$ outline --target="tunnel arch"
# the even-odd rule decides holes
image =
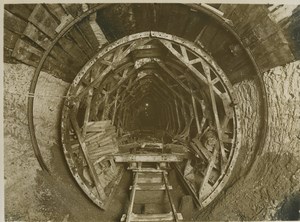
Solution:
[[[223,18],[219,14],[214,11],[212,7],[208,7],[204,4],[199,6],[200,5],[187,5],[195,10],[196,10],[205,14],[221,25],[224,29],[230,32],[242,47],[244,49],[252,64],[259,80],[260,87],[261,93],[261,98],[263,101],[261,108],[264,116],[264,123],[262,123],[261,132],[261,146],[264,140],[264,136],[266,132],[266,127],[268,118],[267,117],[266,98],[264,86],[261,78],[259,69],[249,49],[244,46],[239,36],[230,25],[230,21]],[[62,36],[64,36],[75,24],[79,22],[86,17],[95,12],[102,9],[111,6],[107,4],[99,5],[83,13],[76,18],[63,28],[60,32],[52,42],[52,43],[45,52],[42,57],[36,70],[35,69],[35,74],[31,82],[31,85],[29,91],[30,94],[34,93],[36,85],[38,80],[39,74],[47,57],[54,46]],[[42,168],[43,169],[48,171],[48,169],[44,162],[40,152],[36,138],[34,129],[33,114],[33,105],[34,97],[28,99],[28,120],[30,132],[34,150],[37,158]]]
[[[249,171],[253,163],[255,168],[259,162],[253,160],[260,159],[262,154],[271,150],[268,137],[265,145],[265,135],[269,136],[271,131],[268,125],[268,120],[273,123],[273,113],[268,118],[268,108],[273,109],[272,102],[273,94],[265,95],[265,86],[269,93],[273,90],[268,78],[269,74],[262,73],[276,66],[285,64],[296,59],[295,49],[284,32],[283,23],[272,20],[273,11],[272,6],[265,6],[254,8],[247,6],[241,6],[215,5],[211,6],[203,5],[188,5],[182,4],[170,5],[170,13],[164,7],[149,4],[145,6],[128,4],[127,6],[121,5],[105,5],[97,6],[93,5],[85,6],[85,11],[88,7],[90,11],[81,12],[77,11],[65,11],[73,16],[63,21],[57,11],[52,11],[56,6],[43,5],[38,8],[45,8],[52,17],[56,17],[56,22],[61,23],[55,34],[51,33],[50,41],[42,42],[29,34],[27,28],[15,46],[20,49],[20,42],[33,42],[38,49],[45,53],[41,60],[35,59],[41,63],[37,64],[36,75],[31,83],[30,97],[28,103],[28,113],[34,117],[32,106],[35,94],[32,90],[39,79],[38,75],[41,70],[48,70],[55,57],[56,51],[51,49],[60,44],[59,41],[65,37],[73,39],[74,45],[79,44],[75,40],[73,35],[78,28],[82,28],[81,23],[84,19],[84,15],[91,20],[96,21],[109,41],[98,47],[101,49],[124,36],[130,36],[143,31],[164,32],[191,41],[215,60],[228,76],[229,81],[232,85],[237,96],[242,115],[243,150],[240,154],[235,168],[229,181],[228,188],[241,177],[241,172]],[[156,92],[144,96],[148,99],[141,99],[136,102],[131,102],[131,106],[139,106],[143,103],[148,104],[163,102],[168,103],[163,113],[170,113],[171,124],[165,126],[173,135],[177,134],[186,122],[184,118],[177,122],[173,122],[178,114],[175,108],[188,106],[178,113],[187,111],[192,120],[188,125],[195,131],[197,127],[196,121],[192,117],[192,111],[191,106],[180,104],[180,100],[168,101],[178,97],[172,90],[175,84],[170,78],[167,82],[172,83],[168,93],[158,89],[168,86],[158,78],[153,85]],[[159,12],[166,12],[166,20],[159,26],[155,27],[155,20],[149,22],[151,28],[145,26],[143,30],[142,23],[153,15],[138,15],[138,8],[142,12],[148,7],[152,8]],[[42,157],[39,151],[34,130],[37,129],[29,114],[29,124],[34,146],[36,153],[43,169],[47,170],[47,166],[41,161]],[[70,67],[73,71],[58,74],[50,70],[49,73],[70,83],[79,70],[72,72],[83,65],[78,64]],[[171,20],[169,15],[175,14],[179,16],[187,12],[187,24],[197,23],[201,28],[201,32],[197,29],[193,29],[193,24],[184,28],[181,22],[176,29],[178,19]],[[241,19],[241,13],[253,10],[261,13],[262,22],[258,24],[256,20]],[[264,35],[260,33],[262,24],[279,27],[277,34]],[[184,72],[184,67],[178,60],[172,59],[165,64],[172,66],[175,73]],[[145,78],[139,89],[135,86],[132,96],[136,96],[144,92],[143,88],[148,91],[150,79]],[[278,43],[278,50],[272,50],[269,57],[262,50],[270,45],[271,41]],[[11,56],[18,59],[17,63],[22,62],[27,64],[26,55],[21,53]],[[34,24],[38,30],[49,36],[49,33],[42,29],[31,17],[28,26]],[[124,27],[119,26],[119,21],[111,19],[116,13],[120,13],[120,17],[124,22]],[[227,188],[225,188],[214,202],[222,202],[222,197],[226,196]],[[88,53],[82,47],[82,61],[85,61],[86,55],[92,56],[94,52]],[[196,90],[200,85],[192,75],[193,82],[192,87]],[[244,117],[249,118],[254,109],[253,121],[243,121]],[[11,8],[5,9],[15,15],[19,13]],[[114,32],[100,23],[110,24]],[[129,112],[127,108],[117,112],[117,116],[121,113]],[[208,23],[199,25],[200,17]],[[125,15],[123,7],[130,11],[129,15]],[[178,87],[179,95],[185,90]],[[214,43],[219,41],[223,42],[219,46]],[[108,118],[113,117],[112,113],[108,113]],[[163,97],[160,99],[150,99],[153,97]],[[268,33],[273,33],[274,30],[268,29]],[[266,62],[261,58],[266,55]],[[244,129],[249,126],[249,133]],[[172,142],[170,134],[167,139]],[[245,140],[246,136],[253,142]],[[253,47],[254,43],[261,47]],[[197,108],[201,109],[201,105],[197,104]],[[206,210],[212,209],[213,204]],[[211,37],[211,44],[207,41]],[[146,60],[140,62],[147,64]],[[55,173],[50,169],[50,174]],[[265,18],[271,17],[271,21]],[[273,52],[279,52],[276,56]],[[241,63],[242,59],[247,62]],[[142,20],[137,22],[136,18]],[[249,32],[245,34],[247,28]],[[195,20],[191,19],[194,15]],[[296,94],[292,92],[291,96]],[[197,134],[193,133],[192,137]]]
[[[241,57],[248,58],[249,65],[247,66],[251,67],[247,74],[239,77],[234,75],[228,76],[229,80],[232,84],[239,82],[244,79],[250,78],[256,78],[259,80],[257,82],[259,86],[260,100],[261,100],[260,111],[263,116],[261,124],[258,143],[261,143],[257,147],[261,147],[263,146],[267,123],[268,118],[267,117],[268,112],[267,111],[265,90],[263,82],[260,73],[260,71],[250,51],[244,44],[237,33],[235,31],[230,25],[229,21],[223,18],[210,7],[205,6],[191,5],[185,5],[185,6],[202,13],[214,22],[218,26],[234,38],[236,42],[231,44],[238,44],[235,47],[240,58]],[[40,61],[32,81],[29,92],[30,94],[34,94],[36,84],[37,84],[39,74],[47,57],[50,53],[55,44],[59,41],[59,39],[75,27],[76,24],[93,13],[97,12],[110,7],[110,5],[99,5],[90,9],[77,17],[72,21],[67,24],[60,32],[52,42],[51,46],[45,51],[43,56]],[[30,97],[28,100],[28,119],[31,137],[34,150],[38,160],[41,166],[44,170],[48,171],[48,167],[46,166],[40,153],[38,144],[36,138],[34,128],[33,115],[34,117],[33,109],[33,105],[34,97]],[[225,68],[225,73],[231,73],[226,65],[220,64],[223,69]],[[251,156],[250,165],[255,157],[255,153],[260,150],[257,148],[255,152]],[[202,45],[198,39],[200,46],[204,50],[209,53],[209,49]],[[95,200],[98,198],[92,198],[97,204],[102,206],[98,200]],[[212,201],[215,197],[213,194],[213,198],[209,198],[208,203]],[[215,58],[216,62],[220,63],[221,59]],[[223,189],[219,189],[216,193],[217,194]],[[226,186],[223,182],[221,187]],[[235,57],[236,56],[233,51],[232,53]],[[76,82],[76,77],[74,81]]]
[[[201,186],[201,206],[203,207],[213,200],[218,193],[225,186],[235,162],[240,148],[240,136],[239,116],[237,108],[233,105],[235,101],[233,90],[225,74],[209,56],[203,51],[191,43],[177,37],[163,33],[157,32],[144,32],[125,37],[107,46],[92,58],[82,69],[75,78],[67,94],[62,116],[62,138],[65,156],[72,173],[81,187],[87,194],[98,206],[103,207],[105,199],[102,202],[97,199],[95,194],[87,188],[83,181],[78,175],[79,170],[76,166],[76,157],[72,154],[73,150],[70,144],[70,124],[73,125],[73,133],[76,132],[79,144],[83,143],[80,133],[77,124],[84,129],[91,120],[105,120],[101,112],[100,117],[90,116],[90,108],[92,99],[87,99],[91,96],[89,93],[97,90],[97,88],[103,88],[107,79],[112,78],[120,72],[118,66],[124,66],[123,60],[127,61],[126,56],[135,52],[141,54],[143,53],[143,46],[147,51],[154,45],[157,47],[159,43],[179,58],[182,63],[187,62],[187,66],[203,83],[207,84],[210,92],[210,98],[208,103],[202,99],[202,117],[195,112],[194,115],[201,119],[201,128],[198,128],[198,134],[201,139],[207,130],[217,133],[221,151],[212,150],[210,155],[214,156],[208,163],[206,171],[210,168],[212,164],[221,164],[220,174],[218,174],[213,186],[205,191],[203,183]],[[161,54],[152,55],[148,52],[149,56],[139,56],[136,60],[128,61],[134,68],[125,70],[118,83],[110,88],[106,88],[106,96],[110,95],[113,91],[117,91],[122,85],[132,74],[132,70],[136,72],[136,84],[146,76],[139,78],[139,74],[143,73],[143,66],[155,62],[168,71],[166,67],[161,65],[162,60],[160,60]],[[75,115],[80,115],[79,107],[88,100],[90,101],[85,109],[85,122],[81,123],[76,119]],[[214,113],[214,117],[205,116],[204,114],[211,105],[210,112]],[[201,73],[195,66],[196,64],[201,62]],[[222,155],[224,163],[219,162],[217,155]],[[153,67],[150,71],[158,72],[158,75],[163,75]],[[180,46],[182,55],[174,48]],[[217,105],[216,101],[218,97],[222,102]],[[199,96],[191,92],[192,98]],[[182,132],[178,127],[176,131],[180,134]],[[222,83],[217,88],[216,84],[217,82]],[[179,80],[170,73],[169,74],[178,81]],[[86,81],[92,81],[86,86]],[[126,125],[121,127],[126,131]],[[210,121],[214,121],[214,125],[211,125]],[[118,127],[118,123],[112,123]],[[93,172],[89,177],[93,178]],[[88,159],[86,164],[90,165]],[[87,154],[83,153],[86,159]],[[186,85],[181,82],[181,86]],[[224,106],[222,111],[220,106]],[[168,60],[165,56],[164,61]],[[96,158],[104,157],[101,155]],[[68,117],[74,115],[74,117]]]

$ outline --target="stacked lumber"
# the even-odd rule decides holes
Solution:
[[[85,144],[86,144],[89,157],[93,163],[98,162],[101,158],[101,157],[109,155],[118,152],[118,145],[116,139],[117,136],[115,126],[112,126],[110,120],[106,120],[104,121],[88,122],[86,128],[86,132],[87,132],[85,140]]]

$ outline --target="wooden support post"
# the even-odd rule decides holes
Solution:
[[[199,199],[199,196],[195,193],[194,189],[191,186],[184,178],[184,176],[179,167],[177,163],[172,163],[172,166],[173,164],[175,170],[179,176],[178,178],[181,180],[185,188],[191,195],[198,209],[202,208],[201,207],[201,203]]]
[[[218,150],[216,147],[213,152],[213,154],[211,158],[208,166],[205,171],[204,175],[205,175],[199,189],[199,199],[202,200],[202,195],[204,191],[206,186],[208,185],[208,181],[213,168],[215,166],[215,162],[218,154]]]
[[[170,115],[169,106],[166,106],[166,114],[168,122],[167,129],[168,133],[170,133],[169,130],[170,132],[170,127],[172,123],[171,124],[172,121]]]
[[[164,182],[165,184],[166,189],[168,197],[170,204],[173,214],[175,221],[178,222],[179,220],[175,206],[171,196],[168,182],[167,178],[166,173],[164,170],[162,173]]]
[[[216,102],[214,93],[213,89],[213,85],[211,80],[210,69],[207,64],[203,63],[202,66],[203,64],[204,71],[207,77],[209,89],[211,100],[213,110],[217,132],[219,143],[221,153],[222,157],[221,171],[223,172],[225,170],[223,166],[227,160],[226,156],[225,151],[224,145],[222,141],[222,130],[220,124]]]
[[[184,116],[185,124],[186,126],[188,123],[188,119],[186,111],[185,103],[184,100],[181,100],[182,104],[182,112]]]
[[[109,106],[108,108],[108,102],[109,96],[108,92],[106,92],[105,97],[104,106],[102,116],[102,118],[100,119],[105,120],[108,118],[108,110]]]
[[[177,100],[176,98],[174,99],[175,101],[176,112],[177,116],[178,126],[177,134],[180,132],[181,128],[181,122],[179,112],[178,106],[179,104],[178,105]]]
[[[191,88],[191,94],[193,109],[196,122],[196,123],[198,134],[199,135],[201,134],[201,130],[199,120],[198,112],[195,99],[194,94],[194,92]]]
[[[113,126],[115,122],[115,118],[117,109],[117,105],[119,97],[119,90],[118,88],[116,95],[114,103],[113,115],[112,118],[112,124]]]
[[[175,134],[176,130],[176,122],[174,114],[174,109],[172,109],[172,104],[171,103],[167,103],[169,104],[169,110],[171,118],[172,128],[172,134]]]
[[[164,131],[168,132],[169,120],[169,118],[167,112],[167,107],[165,106],[163,107],[164,119],[164,123],[166,130]]]
[[[93,88],[89,90],[88,97],[86,103],[86,108],[85,112],[84,121],[82,129],[82,135],[84,139],[86,135],[87,124],[89,121],[91,107],[91,103],[93,95]],[[91,82],[93,81],[93,77],[91,72],[91,76],[90,78]]]
[[[138,173],[135,173],[133,182],[132,189],[130,195],[129,205],[128,208],[126,218],[126,222],[130,222],[131,216],[133,209],[134,202],[136,190],[137,183],[138,181]]]

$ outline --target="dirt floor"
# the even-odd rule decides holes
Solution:
[[[108,211],[103,212],[89,200],[76,184],[71,176],[64,160],[60,146],[59,131],[55,130],[59,128],[59,120],[62,98],[57,96],[63,95],[70,85],[43,72],[38,84],[37,94],[49,96],[37,98],[35,109],[35,119],[37,135],[42,152],[47,164],[50,168],[51,175],[41,171],[32,150],[27,123],[27,93],[34,68],[19,64],[5,64],[4,71],[4,119],[5,197],[5,216],[7,221],[118,221],[125,210],[126,202],[128,198],[128,188],[131,182],[129,173],[123,177]],[[257,154],[254,164],[248,157],[254,152],[255,140],[257,133],[257,121],[262,121],[257,113],[258,106],[253,98],[257,97],[255,85],[246,81],[235,87],[242,111],[243,137],[248,139],[243,141],[244,152],[241,154],[236,176],[237,181],[225,189],[215,202],[202,211],[193,213],[196,220],[256,220],[287,219],[299,209],[300,171],[300,114],[299,102],[300,96],[300,61],[289,65],[272,70],[264,75],[268,96],[268,104],[270,108],[269,123],[266,142],[263,149]],[[180,188],[175,179],[171,179],[174,186]],[[249,173],[245,168],[253,164]],[[178,203],[181,195],[175,197]]]

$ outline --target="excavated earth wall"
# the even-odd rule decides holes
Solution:
[[[249,173],[243,174],[249,158],[245,154],[250,154],[253,148],[254,140],[257,131],[258,121],[262,121],[256,111],[258,109],[256,101],[257,96],[257,91],[253,82],[249,81],[242,82],[235,86],[235,90],[237,94],[242,118],[242,135],[243,133],[242,154],[243,158],[239,157],[239,164],[241,176],[238,180],[224,191],[217,201],[198,215],[198,219],[205,220],[270,220],[281,219],[288,220],[293,219],[290,215],[299,213],[297,207],[290,207],[290,210],[296,212],[280,212],[283,205],[291,199],[298,197],[294,202],[299,206],[300,176],[300,89],[300,60],[282,67],[277,67],[263,74],[263,78],[267,92],[268,112],[269,110],[267,132],[264,146],[260,149],[251,168]]]
[[[7,220],[44,221],[48,220],[61,221],[91,221],[112,219],[119,220],[118,210],[124,208],[125,204],[121,200],[126,194],[126,189],[118,193],[112,209],[108,212],[103,213],[86,198],[71,178],[61,153],[59,134],[60,114],[63,98],[69,84],[50,75],[42,72],[38,84],[34,110],[36,131],[39,144],[47,165],[51,167],[52,177],[41,171],[33,152],[28,130],[27,117],[27,95],[34,68],[21,64],[4,64],[4,142],[5,192],[5,212]],[[300,60],[282,67],[277,67],[263,74],[263,78],[266,86],[269,115],[269,121],[265,144],[259,151],[253,163],[250,158],[258,139],[259,121],[263,120],[258,112],[259,108],[257,84],[253,81],[247,80],[234,86],[241,111],[242,131],[242,151],[239,157],[238,167],[235,171],[235,182],[225,189],[217,200],[201,213],[194,215],[200,220],[260,220],[281,218],[280,209],[289,198],[298,194],[300,187],[300,88]],[[121,183],[128,183],[131,181],[121,181]],[[108,214],[116,214],[113,218]],[[247,166],[252,166],[249,172]]]

